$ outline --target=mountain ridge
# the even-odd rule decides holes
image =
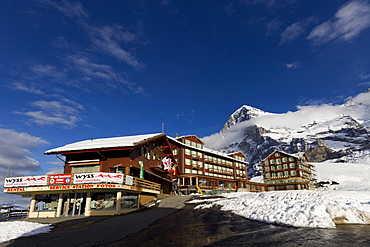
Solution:
[[[232,152],[242,151],[247,157],[247,161],[251,164],[247,171],[252,177],[260,172],[258,166],[259,162],[272,152],[278,150],[294,153],[304,151],[311,162],[344,162],[348,161],[355,162],[359,160],[367,159],[370,153],[370,88],[364,92],[348,99],[344,104],[338,105],[327,104],[310,106],[300,106],[297,111],[279,114],[271,113],[244,104],[232,114],[219,132],[207,137],[202,138],[208,147],[219,151]]]

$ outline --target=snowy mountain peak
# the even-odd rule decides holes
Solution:
[[[230,153],[240,151],[244,153],[247,157],[247,161],[251,164],[249,168],[249,176],[253,176],[256,172],[255,166],[268,155],[277,150],[285,151],[289,153],[302,152],[306,152],[310,162],[320,162],[325,161],[338,162],[342,162],[346,161],[355,162],[369,156],[370,152],[370,90],[368,90],[353,97],[344,104],[340,105],[325,104],[321,105],[299,106],[297,111],[278,114],[269,113],[253,107],[245,105],[240,108],[233,113],[225,124],[220,132],[210,136],[202,138],[208,147],[214,149]]]
[[[238,123],[239,123],[250,120],[250,119],[257,118],[263,116],[270,115],[274,115],[271,113],[269,113],[254,107],[246,105],[244,105],[238,109],[232,114],[231,115],[228,120],[224,125],[222,131],[228,129]]]

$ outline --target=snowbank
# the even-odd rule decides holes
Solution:
[[[366,192],[358,193],[359,192],[345,193],[337,191],[278,191],[274,192],[266,192],[262,193],[242,192],[226,194],[221,195],[225,198],[197,200],[192,201],[189,203],[203,203],[194,208],[201,209],[216,206],[221,206],[221,210],[227,211],[231,211],[236,214],[250,219],[270,223],[299,227],[330,228],[335,228],[335,223],[345,223],[370,224],[370,193]]]
[[[20,237],[35,235],[42,233],[47,233],[51,231],[52,226],[49,224],[43,224],[31,222],[21,221],[12,221],[8,222],[0,222],[0,243],[6,242]]]
[[[317,176],[316,177],[317,181],[327,182],[331,183],[335,182],[335,186],[328,186],[315,191],[281,191],[257,193],[244,192],[225,194],[221,195],[225,198],[209,199],[203,196],[201,200],[194,200],[190,203],[202,203],[195,208],[198,209],[207,208],[215,206],[221,206],[221,210],[230,211],[236,214],[247,218],[264,222],[299,227],[330,228],[334,228],[336,224],[341,224],[345,223],[354,224],[370,224],[370,164],[336,163],[314,163]]]

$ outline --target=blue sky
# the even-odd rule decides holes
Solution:
[[[40,0],[36,1],[0,1],[0,50],[0,173],[4,175],[10,167],[14,175],[41,174],[60,171],[62,163],[54,157],[43,155],[44,151],[73,142],[92,138],[120,136],[161,132],[163,123],[169,136],[192,134],[202,137],[218,132],[231,114],[242,105],[250,105],[269,112],[282,113],[295,110],[301,105],[341,104],[349,97],[364,91],[370,84],[370,1],[314,0],[310,1],[288,0],[187,1],[61,1]]]

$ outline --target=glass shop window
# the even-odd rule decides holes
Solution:
[[[116,198],[117,192],[92,192],[91,195],[91,199],[90,208],[93,209],[115,209],[116,207]]]
[[[138,194],[136,193],[126,192],[122,192],[122,195],[120,203],[120,207],[121,209],[130,208],[137,208],[138,206]]]
[[[35,208],[36,211],[47,211],[56,210],[57,208],[59,196],[59,194],[39,194],[35,196],[36,201]]]

